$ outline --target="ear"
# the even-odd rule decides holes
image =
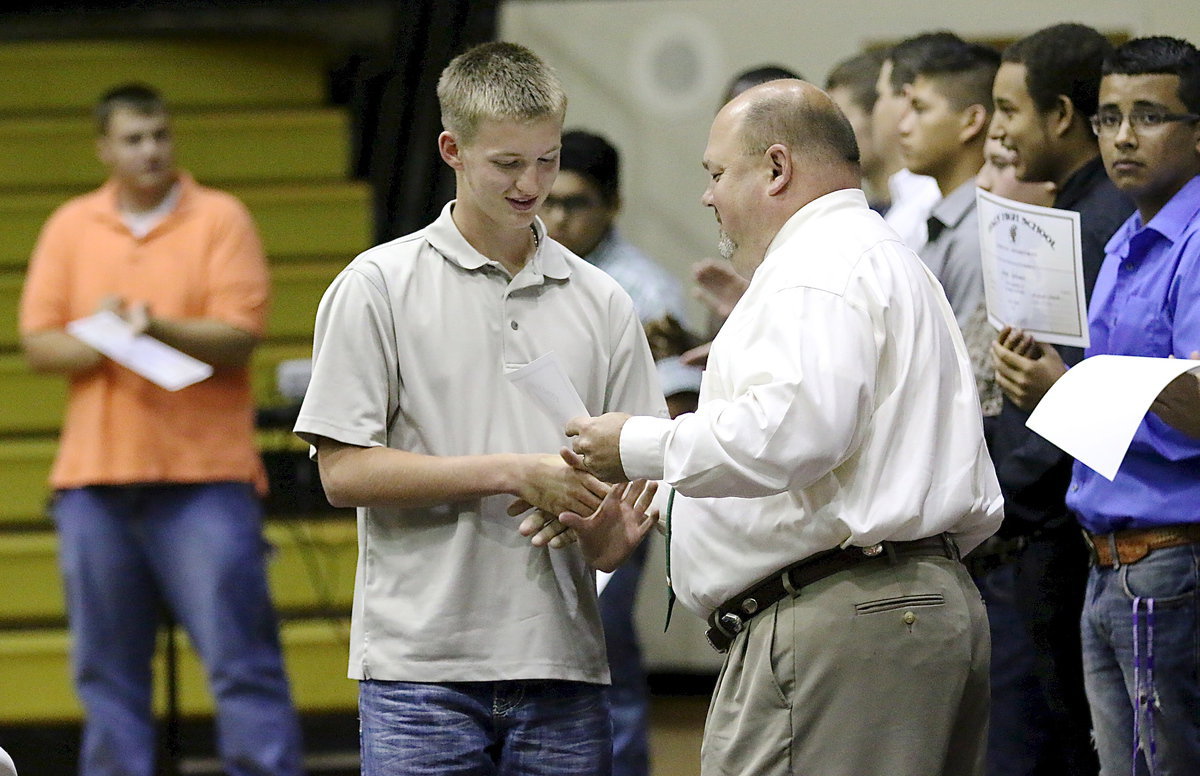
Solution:
[[[770,177],[767,190],[768,196],[774,196],[784,191],[789,184],[794,172],[792,162],[792,158],[786,146],[779,143],[771,146],[763,153],[769,170]]]
[[[982,141],[985,140],[989,124],[989,115],[987,109],[982,104],[974,104],[969,106],[961,113],[962,127],[959,134],[960,143],[967,144],[978,138]]]
[[[1056,137],[1063,137],[1069,132],[1078,115],[1078,111],[1072,100],[1065,95],[1058,95],[1054,104],[1047,113],[1051,133]]]
[[[461,147],[456,137],[450,131],[442,131],[438,137],[438,147],[439,153],[444,162],[457,171],[463,170],[463,163],[461,157]]]

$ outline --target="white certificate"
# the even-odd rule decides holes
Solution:
[[[506,378],[524,392],[560,429],[564,429],[569,420],[589,414],[579,395],[567,376],[556,354],[551,351],[522,367],[507,373]]]
[[[1027,421],[1028,427],[1109,480],[1114,478],[1138,428],[1156,397],[1173,379],[1186,372],[1200,369],[1196,360],[1107,355],[1098,355],[1083,360],[1060,377],[1041,400]]]
[[[1079,214],[1074,211],[1030,205],[1000,197],[978,188],[976,193],[985,293],[989,322],[998,329],[1009,325],[1019,327],[1043,342],[1081,347],[1089,345],[1085,289],[1083,277]]]
[[[124,320],[113,312],[102,311],[93,315],[72,321],[65,327],[68,333],[99,351],[111,359],[169,391],[176,391],[206,379],[214,373],[211,366],[145,334],[135,335]]]
[[[564,430],[568,420],[589,414],[555,352],[550,351],[526,365],[506,374],[507,379],[525,393],[549,419]],[[572,612],[578,601],[569,572],[555,564],[555,575]],[[611,573],[596,571],[596,591],[599,596],[611,577]],[[551,563],[559,563],[559,554],[551,553]]]

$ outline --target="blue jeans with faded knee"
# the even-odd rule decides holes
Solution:
[[[1200,543],[1155,550],[1138,562],[1115,568],[1091,568],[1082,618],[1082,639],[1085,680],[1103,776],[1123,776],[1132,773],[1177,776],[1200,773]],[[1140,745],[1135,753],[1135,729]]]
[[[302,772],[299,719],[292,705],[264,568],[266,545],[261,533],[261,508],[252,487],[244,482],[83,487],[58,492],[54,508],[73,644],[72,663],[77,690],[86,714],[79,771],[86,776],[151,776],[155,771],[156,737],[152,706],[152,659],[164,608],[182,626],[203,663],[216,706],[217,749],[230,776],[296,776]]]
[[[359,701],[361,732],[362,776],[609,776],[612,767],[611,730],[603,686],[551,680],[433,683],[368,680],[360,682]]]

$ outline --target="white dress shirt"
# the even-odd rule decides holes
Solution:
[[[935,180],[929,176],[916,174],[903,167],[889,177],[888,184],[891,203],[883,217],[908,247],[919,252],[924,246],[928,238],[928,219],[933,209],[943,197]]]
[[[798,560],[837,546],[866,546],[885,540],[916,540],[949,531],[965,554],[994,532],[1002,516],[1000,491],[985,445],[974,379],[963,341],[942,289],[924,264],[868,206],[862,191],[850,188],[823,196],[798,211],[776,235],[749,287],[712,344],[697,412],[672,420],[633,417],[622,430],[620,452],[627,476],[667,480],[678,491],[671,518],[671,575],[680,602],[702,616],[757,581]]]

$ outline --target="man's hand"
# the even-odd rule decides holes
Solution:
[[[698,345],[700,341],[696,335],[689,331],[672,315],[667,314],[661,317],[647,321],[644,325],[644,329],[653,358],[657,361],[673,356],[678,356]]]
[[[692,293],[721,320],[726,319],[749,285],[748,281],[738,274],[729,262],[705,259],[694,265],[693,276],[697,284]]]
[[[1150,409],[1165,422],[1190,437],[1200,438],[1200,377],[1192,373],[1184,373],[1167,385],[1156,398]],[[1189,357],[1194,360],[1200,360],[1200,351],[1193,351]]]
[[[571,512],[562,513],[558,519],[577,535],[585,558],[594,568],[607,572],[615,570],[633,551],[658,521],[657,510],[651,510],[650,505],[657,488],[657,483],[643,480],[614,486],[596,511],[587,517]]]
[[[132,334],[137,335],[145,334],[149,328],[150,318],[148,304],[144,302],[131,303],[118,295],[107,295],[100,300],[97,306],[97,312],[105,311],[113,313],[122,319],[129,327]]]
[[[518,497],[508,508],[508,514],[514,517],[534,507],[551,516],[569,511],[590,515],[598,506],[610,487],[585,471],[571,467],[557,456],[548,455],[524,456],[528,458],[518,491]]]
[[[518,529],[522,536],[529,537],[532,545],[536,547],[547,546],[554,549],[562,549],[578,541],[578,536],[574,530],[570,529],[557,518],[539,510],[535,510],[522,521]]]
[[[1013,327],[1006,327],[1001,330],[992,346],[993,362],[995,366],[997,383],[1012,402],[1025,411],[1032,411],[1050,388],[1066,371],[1066,366],[1057,350],[1051,346],[1044,346],[1027,333]]]
[[[689,366],[705,367],[712,343],[710,341],[697,346],[686,351],[680,356],[680,362]]]
[[[566,436],[573,439],[572,448],[577,457],[569,457],[564,450],[564,460],[606,482],[618,483],[628,481],[621,462],[619,445],[621,431],[625,423],[631,416],[624,413],[609,413],[596,417],[578,417],[569,421],[565,429]],[[579,514],[591,513],[573,509],[561,511],[573,511]]]

